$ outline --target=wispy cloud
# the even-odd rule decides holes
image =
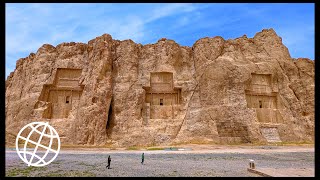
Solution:
[[[192,5],[193,4],[186,4],[180,3],[182,4],[173,4],[161,5],[159,6],[161,7],[152,9],[151,13],[149,18],[147,18],[146,23],[151,22],[156,20],[162,18],[186,12],[191,12],[197,9],[197,7]]]
[[[54,45],[64,42],[72,41],[81,42],[86,42],[95,37],[107,33],[111,34],[113,38],[122,40],[127,39],[132,39],[137,42],[143,42],[148,40],[153,34],[148,34],[149,30],[146,29],[146,25],[162,18],[185,12],[190,12],[195,9],[192,4],[146,4],[142,6],[130,4],[125,5],[105,4],[6,4],[6,56],[7,62],[16,61],[18,57],[25,57],[30,53],[35,51],[43,44],[48,43]],[[142,9],[131,14],[132,8]],[[10,68],[7,69],[15,69],[12,66],[13,63],[6,63]],[[7,71],[6,75],[10,74]]]
[[[283,38],[283,42],[287,45],[293,57],[300,56],[299,53],[306,57],[314,58],[313,54],[297,44],[312,44],[313,40],[314,23],[310,17],[314,16],[314,9],[312,5],[306,5],[301,7],[301,5],[273,4],[202,4],[193,3],[163,4],[86,4],[82,3],[76,4],[63,3],[53,4],[48,3],[38,4],[17,4],[11,3],[6,5],[6,76],[15,68],[15,63],[17,59],[28,56],[30,52],[35,52],[42,44],[46,43],[54,45],[64,42],[86,42],[105,33],[111,34],[113,38],[121,40],[130,39],[142,44],[153,43],[158,39],[164,37],[173,39],[181,44],[190,46],[198,39],[207,36],[213,36],[220,35],[227,39],[236,37],[246,34],[253,36],[256,32],[260,31],[264,28],[274,27],[278,34]],[[315,48],[311,45],[307,47],[311,49]],[[303,36],[297,36],[297,34],[303,34]]]

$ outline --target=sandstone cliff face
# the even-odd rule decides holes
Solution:
[[[6,79],[6,144],[14,144],[17,132],[27,123],[35,121],[47,121],[56,128],[63,144],[76,144],[97,145],[112,144],[116,146],[151,145],[196,142],[231,143],[265,142],[270,141],[297,142],[314,141],[314,61],[305,58],[293,59],[273,29],[268,29],[258,33],[252,38],[242,37],[226,41],[221,37],[199,39],[192,47],[180,46],[172,40],[160,39],[157,43],[145,45],[137,44],[130,40],[119,41],[106,34],[89,41],[88,44],[80,43],[63,43],[55,47],[45,44],[37,52],[18,60],[15,71]]]

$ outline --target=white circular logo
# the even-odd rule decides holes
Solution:
[[[37,167],[44,166],[52,162],[56,158],[59,153],[60,149],[60,139],[58,134],[56,130],[46,122],[32,122],[23,127],[19,132],[16,139],[16,149],[17,153],[22,160],[29,166],[35,166]],[[56,144],[55,149],[53,147],[54,144]],[[23,135],[21,134],[25,134],[25,138]],[[21,146],[23,145],[23,147],[18,147]],[[48,132],[48,134],[45,133]]]

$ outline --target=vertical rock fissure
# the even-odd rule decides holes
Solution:
[[[112,129],[111,124],[112,126],[112,115],[113,109],[112,111],[113,102],[113,98],[112,98],[110,103],[108,111],[108,115],[106,125],[106,132],[108,139],[109,137],[109,136],[111,133]]]

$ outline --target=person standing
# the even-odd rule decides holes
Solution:
[[[141,164],[145,163],[144,162],[144,153],[142,153],[142,159]]]
[[[106,168],[110,169],[111,158],[109,154],[108,159],[108,166],[107,164]]]

